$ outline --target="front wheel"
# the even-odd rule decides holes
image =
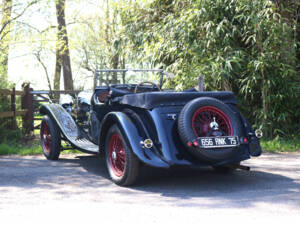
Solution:
[[[123,186],[128,186],[132,184],[137,180],[139,169],[139,161],[130,148],[129,145],[117,125],[113,125],[109,130],[106,138],[105,145],[106,163],[109,174],[114,183]]]
[[[59,129],[55,123],[47,116],[44,116],[42,120],[40,131],[40,140],[42,148],[42,151],[45,157],[49,160],[57,160],[59,157],[61,149],[61,138]]]

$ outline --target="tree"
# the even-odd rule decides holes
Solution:
[[[50,78],[47,67],[43,61],[41,57],[41,53],[42,49],[39,50],[34,53],[34,54],[36,58],[40,64],[43,68],[44,69],[47,81],[49,90],[52,91],[52,88]],[[51,97],[53,97],[52,95]]]
[[[65,0],[55,0],[56,2],[56,13],[58,26],[57,29],[56,55],[55,73],[54,80],[54,89],[59,89],[60,85],[60,81],[61,67],[63,71],[64,85],[64,89],[67,90],[73,90],[73,82],[71,64],[70,56],[69,43],[66,23],[65,14]]]
[[[300,74],[300,1],[296,0],[273,0],[276,5],[276,7],[281,16],[286,20],[291,27],[293,27],[294,32],[293,36],[294,46],[296,52],[297,58],[298,59],[296,63],[298,66],[297,65],[297,70]]]
[[[2,2],[0,5],[1,24],[0,25],[0,76],[3,82],[7,81],[8,64],[9,48],[11,40],[11,35],[10,35],[13,30],[12,28],[15,21],[25,14],[25,13],[30,7],[38,2],[38,0],[31,0],[24,2],[9,0],[2,0]]]
[[[130,57],[133,56],[129,52],[126,40],[123,34],[120,18],[120,12],[114,8],[114,1],[106,0],[101,11],[97,15],[86,18],[80,18],[84,25],[79,24],[80,28],[76,27],[77,31],[79,28],[83,33],[87,33],[90,35],[82,35],[77,32],[78,36],[75,38],[78,40],[76,50],[78,57],[75,64],[82,65],[82,69],[91,73],[100,68],[112,68],[116,69],[125,68],[126,62],[130,63]],[[116,73],[110,74],[103,74],[101,81],[102,84],[117,83],[125,82],[125,75],[119,76],[121,75]],[[126,75],[127,79],[131,76]]]
[[[2,8],[2,14],[0,32],[0,76],[3,81],[7,81],[8,64],[9,44],[9,38],[10,40],[9,34],[11,30],[11,22],[12,4],[12,0],[3,0],[1,8]]]
[[[293,28],[278,12],[278,8],[272,1],[266,0],[197,0],[193,1],[187,0],[156,0],[152,1],[134,1],[130,6],[126,5],[121,7],[122,22],[125,28],[127,37],[143,59],[152,61],[153,65],[163,65],[177,74],[174,88],[181,89],[196,86],[198,74],[204,75],[206,90],[231,90],[237,95],[243,111],[257,127],[261,126],[268,137],[287,134],[298,129],[300,113],[298,109],[300,95],[299,70],[297,74],[296,53],[295,55]]]
[[[0,22],[0,80],[1,80],[0,84],[0,88],[8,88],[13,85],[8,82],[8,65],[10,45],[12,38],[13,26],[14,22],[24,14],[29,7],[36,3],[36,1],[31,1],[23,3],[17,1],[9,0],[2,0],[0,4],[0,17],[1,15]],[[9,132],[6,128],[11,128],[10,120],[4,119],[0,119],[0,131],[1,141],[12,138],[12,137],[17,135],[17,133],[19,137],[20,132],[18,131]],[[8,103],[8,97],[3,95],[0,99],[0,111],[8,111],[10,107]]]

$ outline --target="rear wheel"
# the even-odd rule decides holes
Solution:
[[[137,180],[139,169],[139,161],[130,148],[129,145],[121,132],[117,125],[113,125],[109,130],[106,139],[105,145],[106,163],[109,174],[114,183],[119,185],[126,186],[133,184]]]
[[[57,160],[59,157],[61,149],[61,138],[59,129],[55,123],[47,116],[44,116],[42,120],[40,131],[40,140],[42,148],[42,151],[45,157],[49,160]]]

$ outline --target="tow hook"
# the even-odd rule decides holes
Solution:
[[[227,166],[233,169],[239,169],[243,170],[250,171],[250,167],[248,166],[241,165],[237,164],[231,164],[233,165],[229,165]]]

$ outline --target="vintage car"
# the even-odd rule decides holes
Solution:
[[[250,168],[240,165],[240,162],[261,154],[261,149],[258,137],[262,133],[253,131],[249,123],[237,109],[237,101],[232,92],[224,91],[202,91],[201,81],[199,85],[200,90],[194,89],[179,92],[171,90],[162,90],[164,81],[168,75],[162,70],[97,70],[95,73],[93,93],[87,98],[88,93],[80,93],[74,98],[70,96],[62,96],[58,105],[54,103],[42,105],[40,112],[45,115],[41,124],[40,137],[43,153],[48,160],[57,160],[62,150],[61,140],[67,142],[71,147],[87,153],[105,155],[107,169],[112,181],[119,185],[131,185],[137,180],[140,166],[144,164],[154,167],[163,168],[172,168],[177,166],[204,167],[210,166],[218,171],[227,172],[237,168],[244,169]],[[159,84],[147,80],[137,84],[112,84],[105,86],[99,86],[102,73],[126,73],[129,72],[148,72],[157,73],[161,76]]]

